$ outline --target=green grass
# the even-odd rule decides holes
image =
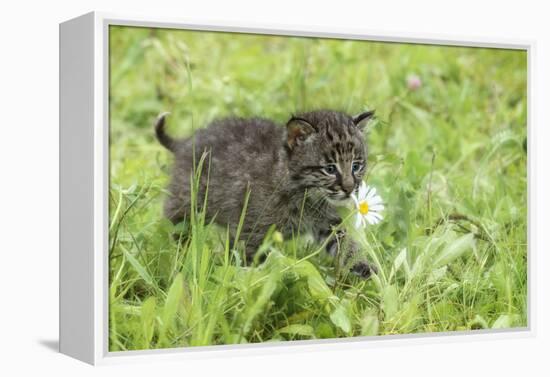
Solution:
[[[110,100],[110,351],[356,336],[416,333],[527,326],[527,290],[526,53],[521,51],[275,37],[121,27],[110,28],[111,65]],[[380,272],[367,282],[338,270],[320,247],[301,239],[281,240],[275,232],[267,236],[263,248],[271,253],[263,265],[243,268],[239,250],[231,250],[225,230],[208,223],[201,212],[192,211],[189,240],[174,241],[172,235],[178,230],[162,217],[162,204],[173,158],[153,138],[152,123],[159,112],[170,111],[169,132],[184,137],[215,118],[231,115],[268,117],[283,124],[293,112],[324,107],[355,113],[368,108],[377,110],[378,120],[371,125],[368,138],[370,152],[368,182],[378,188],[386,203],[385,220],[356,237]],[[416,91],[407,90],[406,79],[411,73],[420,76],[423,86]]]

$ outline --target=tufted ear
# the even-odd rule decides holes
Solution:
[[[372,110],[371,111],[367,111],[359,114],[353,117],[353,121],[356,126],[362,131],[365,127],[368,122],[374,117],[375,112],[376,111]]]
[[[287,143],[290,149],[294,148],[295,145],[297,145],[306,140],[308,136],[315,132],[315,128],[308,122],[305,119],[293,117],[288,121],[287,126]]]

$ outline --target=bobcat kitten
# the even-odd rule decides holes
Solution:
[[[156,136],[160,143],[175,155],[172,179],[168,189],[171,194],[165,202],[165,215],[175,224],[181,222],[186,216],[191,207],[191,179],[195,165],[201,156],[205,152],[204,168],[200,178],[197,203],[204,204],[204,196],[208,183],[208,196],[206,210],[207,219],[229,228],[233,235],[239,222],[248,189],[250,193],[240,238],[245,241],[247,261],[252,260],[268,229],[273,225],[287,238],[302,232],[312,234],[319,243],[328,239],[326,249],[334,257],[339,249],[344,253],[340,259],[345,265],[358,250],[358,246],[341,231],[333,232],[333,228],[342,222],[335,208],[344,203],[358,189],[366,169],[366,147],[362,132],[363,126],[374,116],[374,111],[365,112],[353,117],[337,111],[319,110],[292,116],[284,128],[267,119],[255,118],[250,119],[232,118],[214,121],[208,128],[197,131],[192,138],[176,140],[165,133],[165,114],[160,116],[155,125]],[[353,272],[365,278],[377,271],[365,261],[358,261],[351,268]]]

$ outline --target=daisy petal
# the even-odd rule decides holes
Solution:
[[[362,225],[362,216],[359,214],[357,214],[355,221],[355,227],[356,229],[360,229]]]
[[[372,192],[372,187],[370,186],[366,186],[365,193],[365,198],[369,197],[371,190]]]
[[[367,196],[367,200],[376,198],[377,194],[376,193],[376,188],[372,187],[370,191]]]
[[[374,195],[371,199],[371,200],[376,201],[382,201],[382,199],[380,195],[378,194]]]
[[[373,213],[372,215],[373,223],[376,224],[380,222],[382,218],[381,217],[380,215]]]
[[[352,193],[351,197],[354,202],[356,207],[358,208],[359,206],[359,202],[355,195],[353,194]]]
[[[374,205],[383,203],[382,198],[381,200],[380,196],[377,196],[369,200],[369,205]]]
[[[368,190],[368,185],[367,187],[365,183],[364,180],[359,188],[358,193],[358,200],[362,200],[366,197]]]
[[[384,205],[380,204],[375,204],[377,205],[373,205],[369,206],[369,209],[370,211],[379,212],[383,210],[384,210]]]
[[[365,218],[365,219],[370,225],[374,225],[375,223],[375,219],[371,216],[373,215],[369,213]]]

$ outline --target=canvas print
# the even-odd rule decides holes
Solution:
[[[109,351],[119,351],[412,334],[427,334],[527,327],[527,52],[522,50],[431,45],[122,26],[109,26]]]

